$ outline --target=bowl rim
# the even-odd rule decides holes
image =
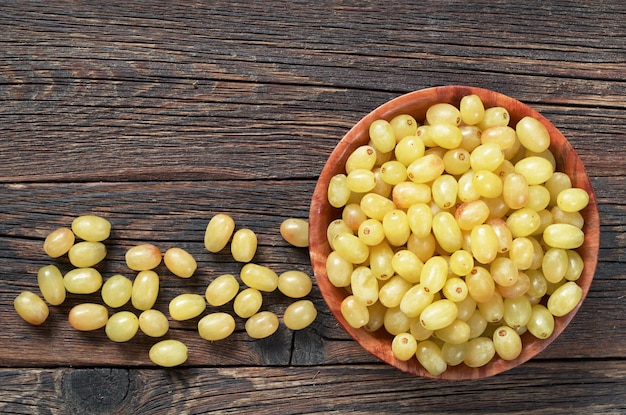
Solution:
[[[581,159],[565,136],[545,117],[530,106],[499,92],[478,87],[459,85],[449,85],[421,89],[398,96],[380,105],[360,119],[340,140],[329,156],[319,176],[311,201],[309,216],[309,253],[316,281],[322,295],[332,314],[342,328],[367,351],[382,361],[402,371],[426,378],[446,380],[473,380],[492,376],[514,368],[533,358],[551,344],[566,328],[579,310],[587,295],[596,270],[599,247],[600,229],[596,195]],[[330,220],[324,222],[323,217],[330,215],[335,219],[341,210],[331,207],[327,200],[328,183],[333,175],[344,170],[344,164],[339,163],[357,147],[367,142],[364,135],[372,121],[381,118],[389,120],[395,115],[402,113],[406,108],[418,105],[424,106],[440,102],[446,102],[458,105],[461,96],[476,94],[482,99],[486,107],[500,106],[517,111],[511,114],[510,126],[526,115],[536,118],[547,128],[551,139],[550,149],[556,158],[557,170],[567,173],[574,186],[584,188],[589,193],[589,205],[582,211],[585,221],[583,229],[585,234],[583,258],[585,265],[583,272],[577,282],[583,290],[581,301],[571,312],[564,316],[555,318],[555,329],[551,336],[542,340],[531,337],[530,332],[523,335],[524,347],[518,359],[505,361],[496,355],[487,365],[477,368],[471,368],[463,364],[451,366],[440,375],[434,376],[422,368],[415,358],[405,361],[397,360],[391,353],[391,335],[376,332],[390,341],[383,342],[372,333],[351,327],[342,316],[339,307],[342,298],[347,295],[346,289],[336,287],[329,282],[325,269],[326,258],[330,251],[325,231]],[[424,117],[425,109],[411,114],[420,122]]]

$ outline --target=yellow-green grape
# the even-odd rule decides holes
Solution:
[[[139,244],[128,249],[125,255],[126,264],[131,270],[140,271],[151,270],[157,267],[161,263],[162,255],[158,247],[152,244]]]
[[[259,339],[268,337],[276,332],[279,326],[279,320],[275,313],[268,311],[261,311],[250,317],[245,324],[245,329],[249,337],[256,339]]]
[[[401,114],[392,118],[390,122],[395,136],[398,141],[407,136],[414,135],[417,131],[418,123],[414,117],[408,114]]]
[[[523,237],[519,237],[512,240],[511,247],[508,254],[510,258],[519,270],[525,270],[529,269],[532,264],[533,259],[534,255],[534,247],[531,241],[527,238]]]
[[[393,150],[396,143],[396,139],[392,125],[387,120],[379,119],[371,123],[369,129],[369,135],[372,142],[377,149],[383,153],[389,152]]]
[[[205,231],[204,242],[205,248],[210,252],[216,253],[222,250],[226,245],[232,236],[235,226],[234,220],[227,214],[220,213],[213,216],[209,222]]]
[[[115,308],[123,306],[131,299],[132,293],[132,288],[133,284],[131,280],[125,276],[120,274],[116,274],[107,279],[102,286],[101,291],[101,295],[104,303],[110,307]]]
[[[260,309],[263,303],[263,298],[261,292],[254,288],[246,288],[239,293],[235,298],[233,305],[234,312],[241,318],[248,318],[257,313]]]
[[[571,249],[580,247],[584,241],[584,235],[583,231],[574,225],[562,223],[557,223],[555,224],[551,224],[546,227],[543,234],[543,241],[549,246],[554,248]]]
[[[404,294],[414,285],[398,275],[392,277],[379,289],[378,298],[379,302],[388,308],[398,307]]]
[[[126,342],[132,339],[138,331],[139,327],[139,322],[138,318],[134,313],[127,311],[121,311],[112,315],[107,321],[105,328],[105,333],[109,339],[115,342]]]
[[[428,185],[423,183],[403,182],[394,186],[392,192],[392,198],[394,205],[402,209],[407,209],[416,204],[425,204],[430,202],[432,198],[431,187]]]
[[[188,349],[186,345],[178,340],[169,339],[167,340],[163,340],[155,344],[150,348],[149,355],[150,360],[158,366],[167,367],[173,367],[181,365],[186,362],[188,355]]]
[[[547,150],[550,144],[550,136],[545,126],[538,120],[529,116],[524,116],[516,125],[516,133],[522,145],[529,150],[533,152],[539,153]]]
[[[410,206],[407,211],[407,219],[411,230],[414,235],[418,237],[424,237],[430,233],[432,228],[432,211],[429,205],[425,203],[415,203]]]
[[[470,170],[460,176],[458,180],[459,187],[458,188],[458,197],[461,202],[467,202],[475,200],[478,200],[481,196],[475,188],[473,183],[474,171]]]
[[[328,226],[327,231],[327,237],[330,247],[334,250],[333,242],[335,237],[340,233],[345,232],[349,233],[353,233],[352,229],[347,225],[343,219],[336,219],[331,222]]]
[[[432,233],[420,238],[412,234],[407,242],[407,249],[411,251],[417,255],[419,259],[423,262],[427,261],[431,257],[432,257],[435,251],[437,242],[436,242],[435,238]]]
[[[363,169],[355,169],[348,174],[346,183],[351,192],[359,193],[363,193],[371,191],[375,187],[376,183],[375,175],[371,170]]]
[[[363,145],[354,150],[348,157],[346,161],[345,168],[346,172],[349,173],[354,170],[359,169],[364,169],[371,170],[374,166],[376,162],[376,153],[375,149],[371,146],[367,145]]]
[[[96,215],[85,215],[74,218],[71,226],[74,234],[85,241],[98,242],[107,239],[110,235],[111,227],[111,223],[106,219]]]
[[[39,289],[46,302],[52,305],[60,305],[65,301],[66,295],[66,289],[64,283],[63,276],[58,268],[54,265],[49,265],[42,267],[38,270],[37,279]]]
[[[375,179],[375,187],[369,192],[378,194],[384,197],[389,198],[391,194],[393,186],[387,183],[383,180],[380,167],[375,167],[373,171]],[[364,193],[355,193],[351,195],[350,201],[354,203],[359,203]]]
[[[483,224],[488,218],[490,213],[488,205],[484,201],[479,199],[462,203],[455,211],[454,215],[458,225],[461,230],[470,231],[476,226]]]
[[[497,126],[504,126],[509,124],[510,118],[507,108],[496,106],[485,109],[484,115],[482,120],[477,124],[480,129],[484,131],[486,129],[490,127]]]
[[[231,253],[235,261],[245,263],[249,262],[253,259],[257,249],[257,237],[253,230],[245,228],[236,231],[232,237],[231,246]]]
[[[516,329],[526,326],[531,317],[532,311],[532,305],[527,296],[523,295],[515,298],[505,298],[503,302],[504,308],[504,313],[503,318],[505,323],[511,328]]]
[[[383,218],[382,224],[384,233],[389,243],[394,246],[403,246],[407,241],[411,231],[406,213],[402,210],[398,209],[394,209],[394,210],[387,212]]]
[[[348,227],[353,231],[358,231],[361,223],[367,219],[367,217],[361,208],[359,204],[355,203],[350,203],[343,207],[342,214],[342,218]]]
[[[405,165],[400,162],[396,160],[391,160],[386,162],[381,166],[380,171],[382,180],[387,183],[391,185],[395,185],[404,181],[407,179],[407,173]]]
[[[549,161],[542,157],[536,156],[530,156],[532,157],[527,157],[519,161],[515,164],[515,172],[523,175],[529,185],[536,185],[544,183],[553,175],[554,170],[552,165]]]
[[[482,132],[477,126],[473,125],[462,125],[458,128],[460,128],[463,138],[461,143],[459,147],[465,150],[469,153],[474,150],[477,146],[481,144],[481,139],[480,139]]]
[[[488,322],[479,310],[478,311],[477,307],[467,320],[465,320],[468,324],[470,328],[470,339],[473,339],[479,337],[484,334],[486,329],[488,325]]]
[[[285,241],[296,247],[308,247],[308,241],[309,237],[308,230],[308,221],[297,218],[288,218],[281,223],[280,228],[280,232]]]
[[[30,291],[22,291],[14,300],[14,308],[20,317],[27,322],[33,325],[40,325],[45,322],[49,315],[49,309],[45,302],[36,294]]]
[[[401,139],[397,144],[394,150],[395,158],[405,166],[410,165],[414,161],[424,156],[425,150],[424,142],[418,137],[414,135],[408,135]]]
[[[456,203],[458,191],[458,182],[452,175],[444,174],[435,179],[432,185],[432,197],[436,204],[442,209],[449,209]]]
[[[470,165],[472,170],[477,171],[481,170],[494,171],[501,165],[504,160],[504,153],[498,144],[494,143],[486,143],[480,145],[473,150],[470,155]]]
[[[249,287],[258,289],[259,291],[270,292],[274,291],[278,285],[278,275],[273,270],[268,267],[252,263],[247,263],[242,268],[240,272],[240,278],[243,283]]]
[[[364,195],[360,202],[360,206],[364,213],[370,218],[376,219],[382,221],[384,216],[387,212],[396,208],[396,206],[393,201],[383,196],[379,195],[375,193],[369,193]]]
[[[131,301],[134,308],[138,310],[146,310],[151,309],[154,305],[158,296],[160,283],[158,274],[156,272],[149,270],[140,271],[135,278],[132,288]]]
[[[378,280],[369,267],[362,266],[355,268],[351,276],[351,283],[350,285],[352,293],[356,299],[364,305],[369,306],[375,303],[378,299],[379,285]]]
[[[81,331],[90,331],[99,329],[105,326],[108,320],[108,312],[105,306],[93,303],[83,303],[73,307],[70,311],[68,317],[69,324],[75,329]]]
[[[366,245],[371,246],[376,245],[382,242],[385,237],[385,233],[383,228],[383,224],[379,221],[375,219],[365,219],[359,226],[358,231],[358,236]]]
[[[427,371],[433,376],[441,375],[447,368],[447,364],[439,347],[436,343],[430,340],[425,340],[418,343],[416,352],[415,354],[418,361],[426,371]]]
[[[550,201],[549,205],[553,206],[557,205],[557,200],[558,196],[562,191],[567,189],[572,188],[572,183],[570,177],[566,174],[562,172],[554,172],[552,176],[545,182],[545,188],[549,191],[550,195]]]
[[[461,249],[452,253],[450,257],[448,262],[449,268],[455,275],[459,276],[463,276],[467,275],[471,271],[474,266],[474,259],[471,253],[465,250]]]
[[[487,198],[496,198],[502,194],[503,187],[503,183],[500,177],[496,174],[487,170],[474,171],[472,178],[472,186],[480,196]]]
[[[408,282],[414,284],[419,282],[422,269],[424,264],[415,253],[406,249],[400,249],[393,254],[391,261],[391,265],[396,274],[397,274]]]
[[[434,154],[427,154],[422,157],[412,162],[407,168],[408,179],[416,183],[429,183],[442,174],[445,168],[442,158]]]
[[[484,116],[485,112],[484,104],[480,98],[474,94],[470,94],[472,95],[467,95],[461,98],[459,109],[462,122],[467,125],[472,126],[477,124],[481,122]]]
[[[477,307],[479,311],[485,318],[489,323],[496,323],[502,320],[504,313],[504,305],[502,297],[496,289],[491,298],[487,301],[477,303]]]
[[[509,147],[503,150],[505,155],[505,159],[510,161],[511,160],[517,160],[522,157],[522,148],[521,143],[517,137],[516,133],[515,136],[515,140],[512,146]]]
[[[547,188],[543,185],[534,185],[528,187],[528,193],[529,191],[528,200],[526,206],[536,211],[539,211],[545,209],[549,206],[550,200],[550,193]]]
[[[327,194],[328,200],[331,206],[338,208],[345,206],[349,199],[351,194],[351,192],[347,185],[347,176],[342,173],[334,175],[330,180]]]
[[[102,261],[106,256],[106,248],[104,244],[100,242],[93,242],[83,241],[75,244],[68,250],[68,256],[70,263],[76,267],[82,268],[91,267]]]
[[[206,302],[204,297],[198,294],[190,293],[185,293],[177,296],[170,301],[169,306],[169,315],[175,320],[179,321],[188,320],[197,317],[206,310]]]
[[[552,213],[548,210],[545,209],[537,212],[540,218],[540,224],[539,226],[532,235],[537,236],[541,236],[546,228],[550,225],[554,223]]]
[[[503,286],[510,286],[516,283],[518,276],[518,269],[514,262],[510,258],[504,257],[497,257],[490,263],[489,270],[494,280],[498,285]]]
[[[465,279],[468,289],[468,294],[478,303],[488,301],[492,296],[495,289],[495,284],[492,277],[486,268],[479,266],[475,266],[470,273],[466,275]]]
[[[384,323],[384,318],[387,308],[379,302],[378,302],[367,308],[369,319],[363,327],[366,331],[371,332],[375,332],[382,328]]]
[[[491,144],[489,143],[497,144],[501,150],[505,150],[510,148],[514,146],[517,139],[515,130],[507,125],[508,126],[493,126],[486,129],[481,133],[480,139],[482,144]]]
[[[442,289],[446,282],[448,274],[448,263],[442,256],[434,256],[425,262],[420,275],[420,283],[425,291],[433,293],[433,294],[438,292]]]
[[[497,290],[499,291],[503,298],[516,298],[523,295],[527,293],[527,292],[530,287],[530,280],[528,276],[525,272],[517,271],[517,275],[516,282],[509,286],[502,286],[498,285]]]
[[[457,306],[458,312],[457,318],[466,322],[476,310],[476,303],[470,295],[466,295],[464,299],[460,301],[456,302]],[[465,289],[467,290],[467,285],[465,285]]]
[[[502,162],[493,172],[497,175],[503,180],[508,175],[512,173],[514,173],[514,165],[508,160],[506,159],[502,161]]]
[[[458,147],[458,148],[447,150],[442,159],[444,163],[444,171],[452,175],[460,175],[466,173],[470,168],[470,153],[466,150],[462,148]]]
[[[449,124],[457,126],[461,123],[461,118],[459,109],[453,105],[446,103],[437,103],[432,105],[427,109],[426,114],[426,118],[427,122],[431,125],[439,123]]]
[[[561,191],[557,196],[557,205],[562,211],[567,212],[577,212],[583,209],[588,205],[589,201],[589,196],[587,192],[583,189],[579,188],[569,188]]]
[[[201,338],[210,341],[217,341],[222,340],[230,336],[234,332],[236,325],[234,318],[230,314],[223,312],[214,312],[202,317],[198,322],[198,332]]]
[[[547,307],[551,314],[558,317],[563,316],[571,312],[580,302],[582,298],[582,288],[572,281],[568,281],[556,289],[549,297],[547,303]]]
[[[546,294],[547,290],[547,281],[541,270],[529,270],[525,272],[529,279],[530,283],[527,293],[528,296],[535,298],[542,298]]]
[[[57,258],[67,253],[74,244],[75,240],[75,236],[71,229],[65,227],[61,227],[53,231],[47,235],[44,241],[43,248],[45,253],[52,258]]]
[[[579,279],[581,275],[584,268],[584,262],[580,254],[573,250],[567,250],[568,260],[568,268],[565,275],[565,279],[569,281],[575,281]]]
[[[450,366],[456,366],[462,363],[467,353],[467,343],[457,344],[444,343],[441,348],[442,355],[446,363]]]
[[[429,125],[429,131],[428,133],[431,140],[438,146],[444,149],[453,149],[458,147],[462,141],[462,134],[460,129],[456,125],[444,123],[438,123]]]
[[[493,338],[493,346],[498,356],[504,360],[514,360],[522,353],[522,342],[518,333],[510,327],[506,326],[500,326],[494,331]]]
[[[331,251],[327,257],[326,264],[326,271],[329,281],[336,287],[345,287],[350,285],[351,276],[354,266],[351,262],[342,257],[335,251]]]
[[[535,156],[541,157],[549,161],[553,168],[553,170],[555,170],[557,166],[556,165],[556,160],[554,155],[549,149],[545,150],[542,152],[533,152],[527,149],[524,152],[524,157],[528,157]]]
[[[450,277],[445,283],[442,289],[442,294],[448,299],[452,301],[457,303],[463,301],[467,297],[468,293],[467,285],[463,279],[458,277]]]
[[[476,368],[477,367],[481,367],[487,364],[495,355],[496,351],[492,340],[486,337],[478,337],[470,340],[468,343],[467,353],[464,362],[467,366]]]
[[[551,336],[554,330],[554,316],[543,304],[536,304],[532,306],[532,311],[531,316],[527,324],[528,331],[537,338],[541,339],[545,339]]]
[[[418,317],[424,310],[428,306],[433,303],[434,298],[434,293],[425,290],[421,284],[416,284],[405,293],[400,303],[399,307],[402,312],[410,318]]]
[[[155,337],[155,338],[164,336],[169,331],[169,322],[166,316],[160,311],[155,309],[143,310],[138,319],[139,329],[145,334],[150,337]]]
[[[197,268],[197,263],[191,254],[182,248],[173,247],[168,249],[163,256],[163,260],[168,270],[178,277],[185,278],[189,278],[193,275]]]
[[[493,218],[488,220],[487,219],[487,224],[492,227],[496,235],[498,242],[498,253],[503,254],[509,252],[511,248],[513,239],[512,234],[506,223],[503,219],[499,218]]]
[[[524,176],[518,173],[509,173],[504,179],[502,196],[506,204],[512,209],[519,209],[527,205],[530,195],[529,187]]]
[[[525,207],[517,210],[510,214],[506,221],[511,233],[514,238],[521,237],[526,237],[534,233],[539,227],[541,223],[541,218],[537,212],[529,208]]]
[[[417,350],[417,341],[413,335],[409,333],[400,333],[393,337],[391,346],[392,352],[395,358],[401,361],[407,361],[411,359],[415,354]]]
[[[370,139],[367,144],[368,145],[374,148],[374,149],[376,153],[376,161],[375,166],[379,166],[383,164],[384,162],[388,161],[392,158],[393,154],[393,152],[382,152],[377,148],[376,147],[371,139]]]
[[[312,289],[312,280],[305,272],[294,270],[289,270],[280,274],[278,278],[278,286],[279,291],[288,297],[293,298],[302,298],[308,295]]]
[[[498,239],[492,227],[487,224],[483,224],[474,227],[471,231],[470,236],[470,248],[473,256],[479,263],[488,264],[492,262],[496,257],[498,253]]]
[[[553,283],[557,283],[564,279],[568,267],[569,265],[569,261],[566,250],[558,248],[549,248],[544,254],[542,262],[542,271],[547,281]]]
[[[447,299],[442,299],[433,302],[424,308],[419,317],[421,323],[426,329],[435,331],[445,327],[452,323],[457,317],[458,313],[458,309],[455,303]]]
[[[584,219],[580,212],[565,212],[561,210],[558,206],[554,206],[550,211],[552,213],[553,223],[566,223],[574,226],[580,229],[582,229],[584,225]]]
[[[390,334],[395,336],[400,333],[409,331],[412,319],[405,315],[399,307],[395,307],[393,308],[388,308],[385,312],[383,323],[385,330]]]
[[[456,319],[451,323],[447,326],[441,329],[435,331],[435,336],[442,341],[449,344],[460,344],[465,343],[469,340],[470,332],[470,327],[464,320]]]
[[[333,248],[343,257],[354,264],[360,264],[367,260],[369,253],[369,247],[354,234],[346,232],[340,232],[333,240]]]
[[[409,332],[418,342],[430,339],[434,332],[432,330],[428,330],[423,327],[419,321],[420,320],[415,318],[411,320]]]
[[[462,242],[462,233],[456,220],[452,214],[446,211],[442,211],[434,215],[432,223],[432,231],[435,238],[443,250],[449,253],[453,252],[461,248]]]
[[[93,268],[76,268],[69,271],[64,275],[63,280],[65,288],[68,292],[75,294],[90,294],[99,290],[102,286],[103,281],[102,276],[99,271]]]
[[[317,311],[312,301],[308,300],[298,300],[289,305],[284,311],[283,320],[286,327],[292,330],[301,330],[313,323],[317,316]]]
[[[530,236],[526,238],[528,238],[533,245],[533,261],[529,269],[535,270],[541,267],[543,262],[544,250],[543,246],[539,242],[536,238]]]

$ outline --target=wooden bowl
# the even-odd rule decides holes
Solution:
[[[481,98],[486,108],[496,106],[506,107],[510,114],[510,125],[514,126],[523,116],[531,116],[542,122],[549,131],[551,138],[550,148],[557,162],[557,170],[566,173],[571,179],[572,185],[586,190],[590,197],[589,205],[581,212],[585,220],[584,230],[585,236],[584,244],[578,250],[584,261],[584,271],[577,282],[583,290],[583,301],[587,294],[595,272],[599,247],[599,219],[595,194],[582,162],[571,145],[555,126],[539,113],[521,102],[496,92],[475,87],[461,86],[442,86],[416,91],[400,96],[378,107],[358,122],[340,141],[330,156],[321,173],[312,198],[309,221],[309,246],[313,269],[320,290],[331,312],[339,323],[362,347],[381,360],[403,371],[423,377],[451,380],[464,380],[484,378],[511,369],[536,356],[560,335],[572,319],[582,304],[582,300],[574,310],[562,317],[555,318],[555,326],[553,334],[545,340],[539,340],[527,332],[522,336],[523,350],[520,356],[514,360],[506,361],[496,355],[485,367],[471,368],[463,364],[451,366],[442,374],[435,377],[428,372],[413,358],[408,361],[400,361],[393,356],[391,348],[392,337],[383,328],[374,333],[351,327],[342,316],[340,309],[341,302],[348,295],[346,289],[332,286],[326,274],[326,258],[331,251],[327,238],[327,228],[330,222],[341,217],[341,210],[333,207],[328,203],[327,192],[329,181],[336,174],[345,172],[344,168],[347,157],[359,146],[367,144],[369,140],[368,130],[371,123],[380,118],[388,120],[399,114],[411,114],[421,123],[429,106],[441,102],[451,103],[457,106],[464,95],[475,94]]]

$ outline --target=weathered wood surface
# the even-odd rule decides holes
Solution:
[[[0,285],[0,413],[246,413],[378,413],[401,412],[446,413],[623,413],[626,409],[626,317],[625,175],[623,126],[626,122],[626,5],[615,1],[565,2],[386,2],[135,2],[3,2],[0,11]],[[339,138],[362,116],[386,100],[415,89],[442,84],[468,84],[493,89],[529,103],[549,118],[568,137],[585,163],[600,202],[601,242],[598,271],[586,302],[565,333],[535,360],[504,374],[478,382],[442,383],[412,378],[382,364],[358,347],[336,324],[315,287],[310,296],[321,312],[314,325],[296,334],[284,328],[267,340],[251,341],[239,321],[233,338],[212,344],[197,337],[195,321],[172,323],[171,337],[187,342],[191,355],[185,367],[172,370],[155,369],[146,356],[152,340],[140,335],[128,344],[113,344],[101,331],[81,334],[69,328],[65,316],[72,305],[98,296],[71,296],[63,306],[53,307],[49,321],[42,327],[27,326],[13,311],[12,300],[22,289],[36,289],[36,270],[51,261],[67,269],[67,262],[47,260],[40,248],[46,233],[88,211],[108,216],[114,227],[102,273],[128,273],[123,261],[124,250],[140,241],[186,248],[198,258],[199,274],[188,281],[172,277],[162,268],[163,288],[156,306],[165,311],[169,300],[181,292],[203,292],[212,277],[239,269],[226,252],[212,255],[202,248],[203,231],[212,214],[226,212],[258,233],[260,246],[256,261],[280,271],[294,268],[311,273],[307,250],[289,247],[278,234],[279,223],[288,216],[305,218],[316,177]],[[266,307],[280,314],[290,300],[276,292],[266,297]]]

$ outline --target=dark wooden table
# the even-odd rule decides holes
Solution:
[[[626,4],[622,1],[553,2],[459,1],[438,2],[372,2],[338,1],[306,2],[150,1],[52,2],[2,1],[0,12],[0,414],[14,414],[367,413],[623,413],[626,409],[626,275],[624,126],[626,122]],[[537,358],[516,369],[480,381],[444,382],[415,378],[377,361],[348,337],[335,322],[315,285],[310,297],[320,312],[313,326],[295,333],[282,326],[270,339],[252,340],[246,335],[240,318],[233,337],[213,344],[198,337],[194,321],[172,322],[169,336],[186,342],[190,359],[179,369],[161,369],[149,362],[148,349],[155,341],[141,334],[123,345],[109,341],[103,331],[77,332],[67,324],[68,309],[82,301],[100,301],[99,295],[70,295],[64,304],[53,308],[46,324],[36,327],[21,321],[11,302],[21,290],[37,290],[36,273],[40,267],[54,262],[67,271],[67,260],[50,260],[41,247],[47,233],[86,212],[106,216],[113,225],[106,261],[99,266],[106,278],[116,272],[132,276],[123,261],[128,247],[148,241],[164,249],[175,246],[187,249],[198,259],[199,271],[188,281],[171,276],[161,265],[162,287],[156,307],[166,312],[169,300],[184,292],[202,293],[216,275],[239,272],[240,266],[225,252],[211,255],[202,244],[208,220],[219,211],[231,214],[239,226],[252,228],[260,237],[256,262],[280,272],[293,268],[312,274],[307,250],[288,246],[279,235],[279,224],[288,217],[306,218],[317,176],[336,143],[357,120],[387,100],[416,89],[445,84],[467,84],[496,90],[524,101],[543,113],[568,137],[585,164],[597,193],[601,222],[601,243],[598,269],[587,300],[565,333]],[[276,292],[266,296],[264,308],[280,314],[291,301]]]

